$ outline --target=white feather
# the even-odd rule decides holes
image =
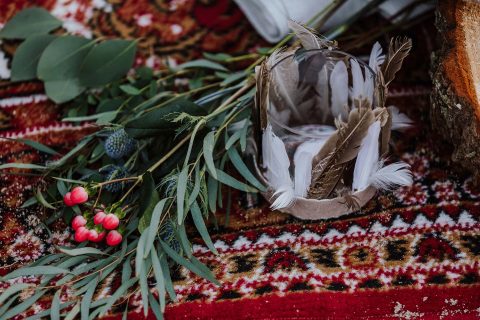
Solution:
[[[283,141],[273,133],[272,127],[269,123],[263,134],[262,144],[263,154],[263,164],[266,169],[266,178],[270,186],[274,191],[275,201],[270,205],[273,210],[284,208],[290,206],[293,202],[295,198],[294,194],[293,183],[289,173],[290,161],[284,145]]]
[[[364,91],[364,79],[363,75],[362,70],[358,62],[354,59],[350,59],[351,70],[352,76],[352,97],[353,99],[358,98],[360,98],[360,96],[365,96]]]
[[[348,74],[346,64],[342,61],[340,61],[335,64],[330,76],[331,100],[331,109],[332,115],[337,119],[340,115],[343,120],[346,120],[348,113],[346,107],[348,104]]]
[[[378,162],[379,156],[379,138],[381,126],[380,125],[380,121],[375,121],[368,129],[367,135],[363,138],[355,164],[354,170],[352,187],[353,191],[357,191],[365,189],[369,185],[368,181]]]
[[[295,152],[294,159],[295,172],[294,175],[295,194],[296,196],[305,198],[307,194],[308,189],[311,183],[311,176],[312,162],[313,158],[320,150],[325,143],[326,139],[316,140],[307,141],[298,146]]]
[[[385,56],[382,49],[381,45],[377,41],[373,46],[371,52],[369,60],[369,65],[371,69],[376,73],[385,60]]]
[[[393,163],[383,167],[383,161],[379,161],[376,166],[377,169],[372,174],[369,179],[369,184],[380,190],[389,190],[396,186],[409,186],[413,183],[411,171],[409,169],[409,165],[403,162],[399,162]]]
[[[400,131],[409,128],[413,125],[413,121],[407,116],[405,114],[401,113],[400,112],[398,108],[394,106],[389,106],[388,108],[392,117],[392,125],[391,129],[394,130],[398,130]]]
[[[376,74],[385,60],[385,56],[382,49],[381,45],[377,42],[373,45],[369,59],[369,66],[374,72]],[[374,78],[370,71],[365,67],[365,83],[364,88],[365,96],[371,104],[373,100],[374,86]]]

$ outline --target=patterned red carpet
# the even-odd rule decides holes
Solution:
[[[360,212],[347,218],[324,222],[299,221],[282,214],[270,212],[254,195],[236,194],[229,225],[217,231],[213,239],[220,255],[211,255],[199,241],[195,247],[195,255],[212,269],[223,286],[219,288],[181,268],[174,270],[175,289],[180,302],[167,306],[166,319],[473,319],[480,318],[480,190],[473,188],[469,180],[449,173],[448,164],[431,149],[438,149],[439,141],[430,135],[426,125],[419,124],[402,137],[404,142],[393,147],[395,156],[411,164],[414,175],[414,186],[389,193],[380,194]],[[86,35],[110,35],[126,37],[143,37],[142,54],[138,62],[153,65],[162,64],[163,59],[185,60],[197,56],[204,50],[242,52],[261,42],[234,4],[225,0],[88,1],[80,0],[10,1],[0,0],[0,22],[4,22],[20,9],[33,3],[44,6],[67,22],[64,28]],[[48,214],[39,208],[19,209],[37,182],[31,177],[3,174],[0,181],[0,276],[55,249],[52,244],[66,244],[71,232],[59,223],[50,237],[40,221]],[[89,130],[86,126],[73,126],[60,123],[62,109],[47,100],[39,84],[12,84],[5,80],[0,82],[0,137],[27,137],[64,151]],[[395,90],[391,102],[412,115],[428,102],[428,90],[420,86]],[[47,160],[45,156],[16,143],[1,139],[0,144],[0,163],[24,161],[39,162]],[[143,319],[139,291],[132,291],[124,300],[133,309],[127,319]],[[2,43],[0,54],[0,78],[8,78],[8,62],[14,44]],[[121,281],[116,273],[106,278],[95,300],[111,294]],[[51,304],[47,295],[18,319],[40,312]],[[108,317],[114,319],[121,319],[125,305],[119,304]],[[23,277],[16,282],[37,282],[34,277]],[[70,288],[65,288],[62,299],[68,299]],[[224,225],[223,216],[219,212],[219,224]],[[0,292],[10,284],[0,283]]]

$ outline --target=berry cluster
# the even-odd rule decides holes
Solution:
[[[81,215],[77,215],[72,221],[72,227],[75,231],[75,241],[80,242],[89,241],[96,242],[100,242],[106,237],[106,243],[110,246],[115,246],[121,243],[122,239],[122,235],[119,231],[115,230],[119,225],[120,220],[115,214],[111,213],[106,214],[104,211],[98,211],[93,218],[93,227],[87,225],[87,219]],[[107,230],[109,230],[107,235]]]
[[[120,220],[117,214],[122,213],[121,209],[117,208],[116,214],[112,213],[106,213],[102,210],[98,210],[93,217],[93,219],[89,219],[89,214],[75,216],[72,222],[72,227],[75,232],[74,239],[78,242],[90,241],[95,242],[99,242],[106,238],[106,243],[110,246],[115,246],[122,242],[122,234],[117,229],[120,223]],[[64,199],[64,204],[71,207],[73,206],[86,203],[88,200],[89,195],[87,190],[84,187],[78,186],[65,194]]]

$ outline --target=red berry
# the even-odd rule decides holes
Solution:
[[[118,227],[119,223],[119,219],[115,214],[111,213],[105,216],[102,224],[104,228],[108,230],[112,230]]]
[[[102,224],[106,216],[106,214],[102,211],[100,211],[96,213],[93,219],[95,225]]]
[[[89,230],[88,239],[89,241],[96,242],[100,242],[105,236],[106,233],[107,232],[103,231],[100,233],[99,234],[96,230],[92,229],[93,230]]]
[[[90,231],[86,228],[82,226],[83,227],[80,227],[76,230],[74,238],[75,238],[75,241],[80,242],[82,242],[87,241],[87,240],[89,236]]]
[[[73,229],[76,230],[81,227],[83,227],[85,226],[87,221],[86,220],[82,215],[78,215],[74,217],[71,224]]]
[[[64,196],[63,200],[64,200],[65,205],[70,207],[75,205],[71,199],[71,192],[67,192]]]
[[[88,194],[84,187],[78,186],[79,187],[75,187],[71,192],[71,196],[70,197],[71,201],[75,204],[80,204],[85,203],[88,199]]]
[[[110,246],[115,246],[121,243],[122,239],[122,235],[117,231],[116,230],[112,230],[111,232],[110,230],[106,237],[106,243]]]

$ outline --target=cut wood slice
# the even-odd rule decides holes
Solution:
[[[476,181],[480,183],[480,1],[472,0],[443,0],[438,3],[436,23],[442,43],[441,49],[435,53],[432,65],[432,77],[433,83],[431,115],[433,128],[442,135],[451,143],[454,150],[452,160],[457,164],[471,171],[474,175]]]

